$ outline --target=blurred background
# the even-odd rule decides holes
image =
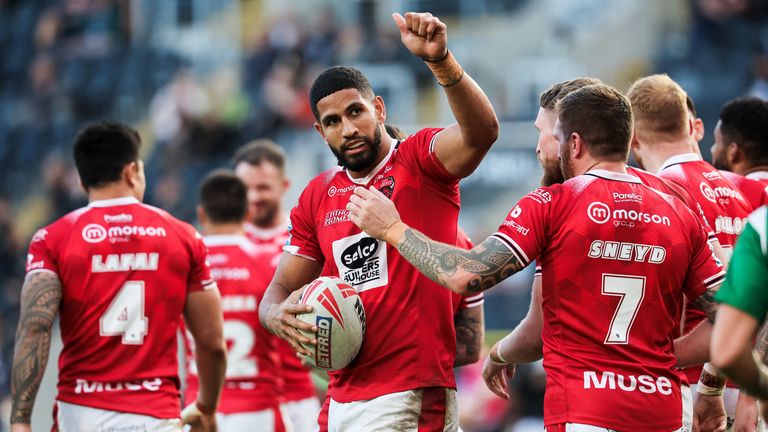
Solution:
[[[291,207],[308,180],[335,161],[314,130],[307,92],[315,76],[327,66],[342,64],[361,68],[388,106],[388,121],[410,134],[425,126],[443,126],[453,121],[446,99],[427,68],[401,45],[391,12],[430,11],[448,24],[449,45],[460,62],[488,94],[502,123],[500,138],[477,172],[463,182],[461,225],[478,241],[492,233],[516,200],[537,184],[541,173],[534,152],[537,135],[532,123],[538,109],[538,95],[554,82],[590,74],[624,90],[636,77],[665,71],[690,93],[708,130],[702,148],[708,158],[713,126],[723,102],[747,94],[768,98],[768,0],[162,0],[0,0],[0,303],[0,430],[7,429],[9,376],[26,244],[36,229],[86,203],[70,158],[73,137],[85,123],[110,118],[133,124],[142,134],[148,181],[147,201],[193,223],[196,184],[209,169],[227,165],[235,148],[254,138],[272,138],[287,150],[292,187],[285,206]],[[462,426],[465,431],[540,431],[544,378],[540,365],[519,367],[509,404],[485,391],[477,365],[458,370]],[[532,272],[526,271],[487,293],[485,309],[490,342],[515,326],[527,311]],[[50,423],[50,404],[54,390],[48,376],[35,416],[41,431]]]

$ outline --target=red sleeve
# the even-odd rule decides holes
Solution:
[[[417,166],[430,178],[440,182],[457,182],[461,178],[451,175],[437,157],[434,151],[434,141],[439,132],[443,130],[442,128],[428,128],[419,131],[405,139],[400,145],[400,150],[414,159]]]
[[[44,228],[36,232],[32,239],[31,239],[28,251],[26,265],[26,272],[29,273],[34,271],[45,270],[58,274],[58,268],[50,249],[48,246],[49,239],[48,238],[48,229]]]
[[[207,260],[207,249],[200,234],[195,231],[192,238],[192,245],[191,249],[192,253],[192,259],[190,272],[188,278],[188,292],[193,292],[206,290],[216,288],[216,284],[210,274],[210,266]]]
[[[706,289],[718,286],[724,280],[725,274],[722,265],[714,255],[713,250],[707,239],[707,234],[705,230],[702,226],[691,221],[691,228],[692,252],[689,270],[684,283],[684,292],[688,299],[694,299],[706,291]]]
[[[506,245],[518,258],[525,267],[542,253],[546,245],[546,235],[549,215],[551,214],[552,198],[551,188],[540,188],[526,195],[512,209],[496,233],[492,235]]]
[[[310,182],[310,185],[304,190],[299,198],[297,206],[292,209],[290,215],[290,224],[288,229],[289,237],[283,249],[286,252],[318,262],[322,264],[325,260],[319,243],[315,225],[313,219],[311,187],[315,184]]]

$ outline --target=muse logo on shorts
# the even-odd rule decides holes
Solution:
[[[338,269],[340,277],[348,284],[352,286],[359,292],[385,286],[388,282],[388,273],[386,244],[371,237],[363,232],[358,234],[334,241],[332,246],[334,259]]]

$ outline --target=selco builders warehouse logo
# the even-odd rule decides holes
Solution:
[[[99,243],[109,238],[110,241],[115,241],[118,239],[125,239],[133,236],[144,237],[167,237],[166,229],[162,227],[140,226],[127,225],[123,226],[113,226],[106,228],[98,224],[93,223],[85,226],[82,231],[82,236],[85,241],[89,243]]]
[[[371,237],[363,232],[333,242],[333,255],[341,278],[348,284],[352,286],[359,292],[384,286],[388,283],[387,259],[386,244]]]

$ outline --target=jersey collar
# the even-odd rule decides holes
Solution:
[[[365,185],[369,183],[372,178],[384,167],[391,157],[394,151],[397,146],[397,139],[391,138],[390,144],[390,148],[388,153],[382,161],[373,169],[372,169],[368,175],[362,178],[354,178],[350,176],[348,171],[346,169],[345,171],[348,177],[353,183],[361,185]]]
[[[687,162],[702,161],[701,156],[696,153],[682,153],[674,156],[668,159],[664,162],[658,172],[660,172],[673,165]]]
[[[95,208],[102,208],[107,207],[127,205],[134,204],[138,204],[141,202],[134,197],[126,196],[127,197],[122,197],[110,199],[91,201],[88,205],[88,207]]]
[[[205,245],[210,247],[215,246],[241,246],[247,244],[247,240],[244,236],[240,235],[226,234],[221,234],[219,235],[208,235],[203,237],[203,241]]]
[[[262,239],[270,239],[275,237],[280,234],[287,232],[289,224],[289,220],[285,219],[282,223],[277,226],[273,228],[263,229],[256,226],[250,223],[244,224],[244,230],[255,237]]]
[[[755,180],[764,180],[768,179],[768,171],[755,171],[747,174],[744,176],[747,178]]]
[[[626,182],[633,183],[642,184],[642,182],[639,178],[629,174],[610,171],[599,169],[594,169],[585,173],[585,175],[589,175],[609,180]]]

